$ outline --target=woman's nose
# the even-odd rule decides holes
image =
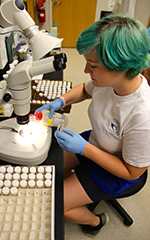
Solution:
[[[87,64],[86,64],[84,69],[84,73],[87,73],[85,74],[90,73],[90,70]]]

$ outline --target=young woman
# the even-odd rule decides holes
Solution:
[[[96,215],[89,211],[85,205],[97,201],[107,199],[114,195],[118,196],[127,189],[131,187],[150,165],[150,88],[146,80],[140,73],[143,69],[147,67],[149,46],[149,39],[145,27],[138,21],[132,18],[123,16],[108,16],[95,23],[91,26],[82,32],[77,41],[77,49],[79,54],[83,54],[86,60],[86,64],[84,72],[90,75],[90,79],[87,82],[74,87],[67,93],[39,109],[50,109],[50,119],[56,110],[67,105],[80,102],[86,99],[91,99],[91,101],[88,112],[92,127],[92,130],[81,134],[65,129],[61,132],[57,130],[55,136],[59,144],[64,150],[64,172],[66,177],[64,181],[64,210],[65,218],[70,221],[81,224],[83,232],[88,235],[96,235],[101,228],[108,222],[108,216],[104,213]]]

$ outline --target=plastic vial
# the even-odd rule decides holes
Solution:
[[[22,173],[28,173],[28,167],[23,167],[22,169]]]
[[[42,180],[43,178],[43,174],[42,173],[38,173],[36,177],[37,177],[38,180]]]
[[[35,181],[34,180],[30,180],[28,183],[28,184],[30,188],[34,188],[35,186]]]
[[[44,110],[40,112],[39,110],[36,114],[34,114],[36,120],[40,122],[39,123],[46,126],[57,127],[60,125],[63,127],[66,127],[68,123],[68,119],[67,116],[64,115],[60,113],[54,113],[53,117],[50,119],[49,120],[49,115],[50,111],[48,110]]]
[[[43,181],[42,180],[38,180],[36,183],[36,184],[38,188],[42,188],[43,186]]]
[[[22,180],[20,181],[20,185],[22,188],[26,188],[27,186],[27,181],[26,180]]]
[[[38,168],[38,172],[40,173],[44,173],[44,168],[45,167],[41,166],[39,167]]]
[[[4,181],[0,180],[0,188],[4,187],[3,186],[3,182]]]
[[[2,173],[0,173],[0,180],[3,180],[4,178],[4,174]]]
[[[52,183],[52,181],[48,179],[46,180],[45,181],[45,187],[51,187]]]
[[[7,180],[11,180],[12,178],[12,174],[10,173],[6,173],[5,176],[6,181]]]
[[[15,172],[17,173],[21,173],[21,167],[17,166],[16,168],[15,166]]]
[[[12,182],[12,186],[17,188],[18,186],[19,188],[19,181],[17,180],[13,180]]]
[[[52,171],[52,167],[51,166],[47,166],[45,170],[47,174],[48,173],[51,173]]]
[[[51,179],[52,177],[51,172],[50,174],[49,172],[45,174],[45,179]]]
[[[34,173],[30,173],[29,175],[29,179],[32,180],[36,179],[35,178],[35,174]]]
[[[30,169],[30,173],[36,173],[36,167],[31,167]]]
[[[8,195],[9,193],[9,188],[7,187],[3,187],[2,190],[3,195]]]
[[[12,187],[10,190],[10,193],[13,195],[17,195],[18,191],[16,187]]]
[[[27,180],[28,176],[26,173],[22,173],[24,174],[21,174],[21,179],[23,180]]]
[[[8,174],[9,173],[13,173],[13,167],[11,166],[10,165],[7,169]]]
[[[6,167],[5,166],[1,166],[0,168],[0,172],[3,173],[7,172],[6,171]]]
[[[20,178],[20,174],[18,173],[14,173],[13,176],[14,181],[15,180],[19,180]]]
[[[4,183],[5,188],[6,187],[10,187],[11,185],[11,181],[9,180],[5,180]]]

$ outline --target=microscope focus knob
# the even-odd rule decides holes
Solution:
[[[5,93],[3,97],[3,99],[5,102],[9,102],[11,98],[11,94],[7,93]]]

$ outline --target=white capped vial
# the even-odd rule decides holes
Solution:
[[[38,180],[42,180],[43,178],[43,174],[42,173],[38,173],[36,176]]]
[[[19,166],[15,167],[15,171],[14,169],[15,173],[21,173],[21,167],[20,168]]]
[[[40,173],[44,173],[44,168],[45,167],[41,166],[39,167],[38,168],[38,172]]]
[[[48,179],[46,180],[45,181],[45,187],[51,187],[52,183],[52,181]]]
[[[22,180],[20,181],[20,185],[22,188],[26,188],[27,186],[27,181],[26,180]]]
[[[4,187],[3,186],[3,182],[4,181],[0,180],[0,188]]]
[[[16,187],[12,187],[10,190],[11,195],[17,195],[18,191]]]
[[[35,181],[34,180],[30,180],[28,183],[28,185],[30,188],[34,188],[35,186]]]
[[[45,170],[47,174],[48,172],[51,173],[52,171],[52,167],[51,166],[47,166]]]
[[[12,174],[10,173],[6,173],[5,176],[6,181],[7,180],[11,180],[12,178]]]
[[[0,173],[0,180],[3,180],[4,178],[4,174],[2,173]]]
[[[36,183],[36,184],[38,188],[42,188],[43,186],[43,181],[42,180],[38,180]]]
[[[7,172],[6,171],[6,167],[5,166],[1,166],[0,168],[0,172],[3,173]]]
[[[9,188],[7,187],[3,187],[2,190],[3,195],[8,195],[9,193]]]
[[[48,172],[48,173],[45,174],[45,179],[51,179],[52,178],[52,174]]]
[[[22,169],[22,173],[28,173],[28,167],[23,167]]]
[[[20,178],[20,174],[18,173],[14,173],[12,177],[14,180],[19,180]]]
[[[7,168],[7,172],[9,173],[13,173],[13,168],[14,167],[10,166],[8,167]]]
[[[18,188],[19,186],[19,181],[17,180],[13,180],[12,182],[12,186]]]
[[[30,167],[30,173],[36,173],[36,167]]]
[[[35,178],[35,174],[34,173],[30,173],[29,175],[29,179],[32,180],[36,179]]]
[[[4,183],[5,188],[6,187],[10,187],[11,185],[11,181],[9,180],[5,180]]]
[[[23,180],[27,180],[28,176],[26,173],[22,173],[24,174],[21,174],[21,179]]]

